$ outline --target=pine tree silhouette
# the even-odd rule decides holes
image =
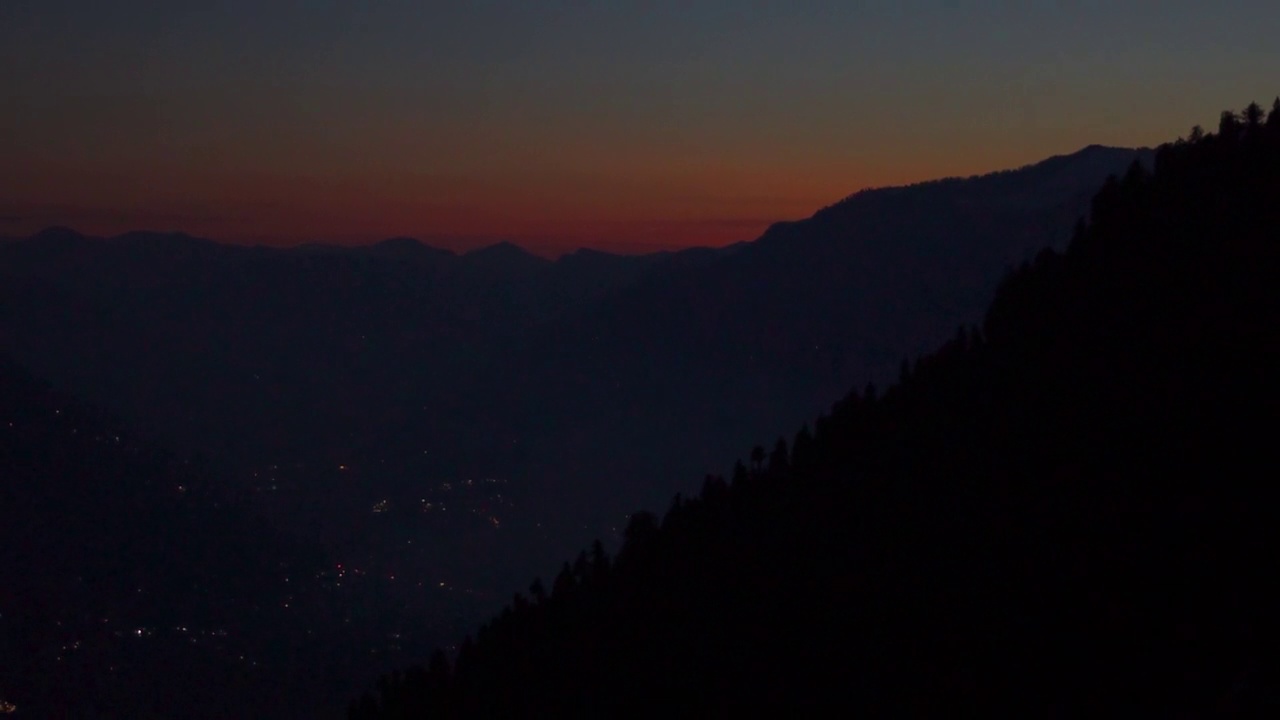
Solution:
[[[1280,216],[1280,122],[1251,108],[1222,114],[1217,135],[1200,132],[1160,148],[1154,170],[1136,166],[1103,185],[1065,252],[1045,251],[1004,278],[980,328],[964,328],[885,391],[851,392],[827,414],[767,455],[758,444],[727,485],[709,475],[697,500],[675,499],[663,523],[646,511],[630,516],[622,549],[611,564],[580,556],[587,573],[564,566],[549,600],[503,613],[460,651],[454,673],[429,671],[431,705],[446,716],[733,714],[802,714],[810,707],[847,715],[1083,716],[1120,710],[1135,716],[1270,715],[1280,678],[1273,663],[1274,631],[1277,492],[1271,434],[1280,423],[1280,390],[1271,376],[1280,362],[1280,258],[1274,248]],[[387,707],[358,700],[359,717],[404,717],[411,680],[391,675],[380,693]]]

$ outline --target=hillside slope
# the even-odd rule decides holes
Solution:
[[[1049,244],[1061,248],[1097,184],[1150,151],[1095,147],[1007,172],[863,192],[801,221],[777,225],[755,243],[637,257],[581,252],[551,262],[505,244],[459,256],[403,237],[365,248],[307,246],[288,250],[229,246],[176,234],[137,233],[94,239],[58,229],[0,246],[0,347],[54,385],[117,413],[141,434],[181,453],[207,457],[228,488],[300,540],[425,583],[444,573],[460,585],[500,598],[535,563],[548,563],[598,535],[610,535],[631,508],[659,503],[751,439],[802,423],[852,384],[893,374],[900,357],[917,354],[947,338],[957,324],[977,322],[1003,271]],[[500,531],[478,509],[500,498],[453,498],[477,513],[415,513],[433,488],[467,488],[466,479],[502,480]]]
[[[1074,219],[1087,212],[1091,195],[1110,173],[1121,173],[1136,158],[1150,166],[1152,151],[1092,147],[1010,171],[861,192],[804,220],[776,224],[760,238],[698,263],[670,263],[608,294],[585,310],[539,327],[506,356],[495,356],[488,376],[516,387],[509,395],[519,412],[514,429],[521,444],[547,464],[545,483],[561,509],[571,504],[610,518],[670,496],[672,478],[715,468],[745,440],[794,426],[817,413],[852,384],[891,379],[902,357],[919,355],[948,338],[958,325],[978,322],[1004,272],[1046,247],[1064,248]]]
[[[1195,716],[1272,713],[1280,700],[1274,641],[1277,493],[1271,433],[1277,425],[1280,303],[1280,107],[1268,116],[1254,105],[1242,116],[1224,113],[1218,132],[1160,147],[1151,173],[1138,164],[1103,186],[1065,252],[1045,251],[1006,278],[982,322],[900,372],[900,382],[881,395],[872,387],[849,395],[792,442],[755,450],[729,481],[709,476],[699,497],[676,500],[663,519],[637,512],[615,560],[597,548],[564,567],[552,583],[536,583],[461,648],[453,665],[440,653],[426,667],[388,678],[350,710],[353,718],[572,716],[621,717],[749,711],[964,715],[1081,716],[1102,711],[1140,716]]]

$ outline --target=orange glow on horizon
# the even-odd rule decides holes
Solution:
[[[416,237],[430,244],[460,252],[505,240],[550,257],[582,247],[633,253],[701,246],[718,246],[756,239],[772,222],[801,219],[861,189],[1013,167],[1037,159],[983,160],[977,153],[965,158],[870,158],[865,163],[833,162],[806,172],[781,164],[650,159],[615,171],[550,171],[542,182],[511,172],[486,177],[377,170],[344,173],[335,168],[321,175],[204,169],[198,176],[187,175],[172,167],[141,167],[125,178],[106,171],[81,173],[68,182],[64,169],[47,163],[30,174],[20,200],[0,206],[0,235],[25,235],[52,225],[67,225],[87,234],[108,236],[139,229],[178,231],[227,243],[287,246],[310,242],[358,245],[398,236]]]
[[[30,5],[0,25],[8,111],[0,114],[0,236],[24,235],[55,224],[103,236],[135,229],[175,230],[232,243],[366,243],[392,236],[413,236],[457,250],[506,239],[547,255],[582,246],[629,251],[753,240],[773,221],[799,219],[860,189],[1013,168],[1094,144],[1136,147],[1172,140],[1223,108],[1274,95],[1272,27],[1280,12],[1272,5],[1226,11],[1180,8],[1153,18],[1141,8],[1039,4],[1035,8],[866,9],[855,3],[745,10],[732,4],[587,4],[573,8],[534,3],[401,3],[375,11],[340,5],[302,14],[262,2],[248,15],[179,1],[138,18],[112,4],[73,1]],[[1201,38],[1195,49],[1170,37]]]

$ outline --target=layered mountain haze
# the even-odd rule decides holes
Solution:
[[[429,2],[287,3],[250,0],[0,0],[0,716],[17,718],[367,720],[449,717],[999,716],[1280,717],[1272,570],[1280,561],[1269,432],[1277,418],[1280,98],[1273,101],[1280,3],[1039,3]],[[1268,100],[1207,117],[1247,96]]]
[[[604,459],[619,457],[629,447],[673,448],[668,455],[627,456],[637,479],[690,476],[690,460],[713,469],[736,448],[734,438],[773,436],[781,418],[797,423],[823,409],[850,386],[893,378],[902,359],[916,357],[980,316],[1002,274],[1046,246],[1062,248],[1076,219],[1087,214],[1089,199],[1101,180],[1138,159],[1149,164],[1151,152],[1091,146],[1077,153],[1005,173],[861,192],[800,222],[777,223],[759,239],[645,278],[602,299],[590,312],[565,318],[545,331],[531,367],[543,394],[530,413],[536,423],[557,412],[574,448],[565,452],[579,458],[599,448]],[[656,487],[650,505],[672,488]],[[679,458],[684,468],[663,461]]]
[[[616,554],[595,543],[543,575],[465,639],[381,680],[349,708],[350,720],[422,717],[906,716],[915,717],[1274,717],[1280,708],[1280,665],[1276,660],[1277,491],[1272,431],[1280,420],[1279,347],[1280,98],[1268,116],[1257,106],[1222,115],[1218,131],[1160,146],[1148,168],[1138,161],[1103,183],[1063,251],[1047,247],[1004,277],[981,319],[902,368],[888,390],[854,389],[791,437],[753,448],[728,476],[706,475],[698,493],[677,494],[661,515],[641,510],[631,515]]]
[[[342,526],[354,503],[363,511],[383,496],[414,495],[417,479],[496,475],[597,535],[628,510],[669,496],[671,477],[694,477],[719,465],[746,438],[769,436],[814,414],[851,385],[890,378],[904,357],[914,357],[978,317],[1002,273],[1048,244],[1060,247],[1101,180],[1149,152],[1095,147],[1009,172],[860,192],[801,221],[777,224],[754,243],[632,257],[583,250],[550,262],[506,243],[459,255],[403,238],[358,248],[311,246],[288,249],[230,246],[176,234],[134,233],[100,240],[58,228],[0,247],[0,331],[15,358],[58,385],[122,414],[136,427],[185,451],[203,453],[238,475],[269,465],[308,468],[296,490],[326,526]],[[335,485],[322,477],[342,464],[363,467],[366,486]]]
[[[328,689],[341,691],[399,663],[409,649],[447,643],[497,609],[531,574],[600,536],[611,547],[635,507],[660,507],[708,471],[717,472],[748,442],[789,431],[856,387],[897,377],[902,360],[915,358],[980,319],[1004,274],[1048,247],[1065,248],[1073,222],[1090,212],[1090,198],[1108,176],[1153,160],[1152,151],[1093,146],[1014,171],[859,192],[802,220],[775,224],[757,241],[629,257],[585,249],[551,260],[506,243],[460,254],[401,237],[358,248],[315,244],[286,249],[227,245],[178,233],[138,232],[98,239],[61,227],[0,244],[0,350],[53,386],[117,415],[130,434],[191,462],[240,517],[261,517],[280,537],[253,547],[265,561],[303,544],[326,569],[288,612],[302,633],[341,624],[346,642],[309,642],[318,663],[344,679]],[[303,670],[291,687],[304,694],[317,677]],[[165,574],[164,562],[142,558],[142,574]],[[254,595],[252,602],[281,608],[279,598]],[[263,575],[275,587],[284,580],[278,567]],[[90,483],[84,467],[71,475]]]

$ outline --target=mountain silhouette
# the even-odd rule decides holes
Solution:
[[[1074,717],[1112,711],[1134,716],[1265,717],[1280,708],[1280,669],[1274,654],[1277,491],[1271,433],[1276,424],[1280,256],[1274,251],[1280,209],[1280,106],[1266,117],[1255,104],[1242,115],[1224,113],[1217,132],[1167,144],[1102,183],[1063,249],[1045,248],[1006,273],[979,323],[962,325],[930,353],[903,362],[889,390],[855,389],[790,439],[755,447],[729,478],[709,474],[697,494],[676,495],[665,514],[632,513],[616,557],[597,544],[521,594],[452,653],[438,652],[420,666],[387,676],[350,708],[350,718],[554,716],[632,717],[750,713]],[[776,245],[806,242],[778,229]]]
[[[705,470],[718,468],[750,437],[766,437],[815,415],[852,385],[895,375],[900,362],[953,335],[957,325],[978,321],[1005,269],[1068,240],[1071,221],[1088,210],[1090,190],[1150,151],[1094,149],[1006,173],[859,193],[802,221],[777,224],[755,242],[638,256],[582,251],[550,261],[505,244],[459,255],[401,238],[368,247],[241,248],[163,232],[94,239],[61,228],[0,246],[0,339],[20,364],[91,404],[112,409],[142,438],[206,462],[219,492],[267,518],[286,537],[334,557],[388,570],[352,616],[351,641],[395,635],[425,642],[461,632],[495,609],[532,568],[544,567],[594,536],[621,537],[624,514],[639,506],[656,506]],[[458,592],[427,596],[386,580],[392,574]],[[432,622],[433,630],[408,633],[398,625],[405,616]],[[493,493],[462,482],[493,479]],[[347,684],[362,680],[350,671],[339,674]]]
[[[1108,174],[1122,172],[1135,158],[1149,165],[1153,152],[1092,147],[1013,171],[858,193],[801,221],[774,224],[758,241],[679,263],[673,259],[580,314],[558,320],[528,341],[528,361],[516,364],[531,395],[525,411],[529,442],[575,458],[574,486],[555,493],[594,508],[607,505],[615,517],[635,506],[659,503],[673,490],[668,479],[716,467],[745,438],[774,433],[780,421],[795,425],[823,410],[852,384],[893,379],[903,357],[915,357],[953,334],[957,326],[978,321],[1003,273],[1046,247],[1064,248],[1075,219],[1088,212],[1089,199]],[[625,469],[616,468],[615,458],[637,447],[663,448],[631,459]],[[621,496],[616,487],[622,482],[646,490]],[[596,492],[582,485],[607,476]]]
[[[386,239],[369,247],[369,253],[403,260],[428,264],[441,264],[456,256],[452,251],[431,247],[414,238],[404,237]]]
[[[96,240],[61,228],[0,247],[0,334],[18,361],[86,400],[117,412],[146,437],[214,460],[224,477],[246,478],[266,466],[300,467],[293,504],[261,509],[304,539],[346,544],[371,504],[385,498],[416,501],[418,477],[510,477],[531,535],[513,544],[547,562],[598,534],[612,534],[624,512],[668,498],[673,480],[718,467],[746,438],[763,436],[811,417],[852,384],[893,376],[902,357],[915,356],[979,317],[1004,270],[1049,245],[1061,247],[1095,186],[1150,151],[1091,148],[1014,171],[859,193],[802,221],[777,224],[756,242],[643,256],[574,253],[550,262],[505,243],[456,256],[399,238],[373,247],[280,249],[220,245],[177,235],[144,234]],[[506,586],[534,559],[497,553],[493,587]],[[355,485],[330,469],[357,462],[378,472]],[[252,495],[247,478],[229,492]]]

